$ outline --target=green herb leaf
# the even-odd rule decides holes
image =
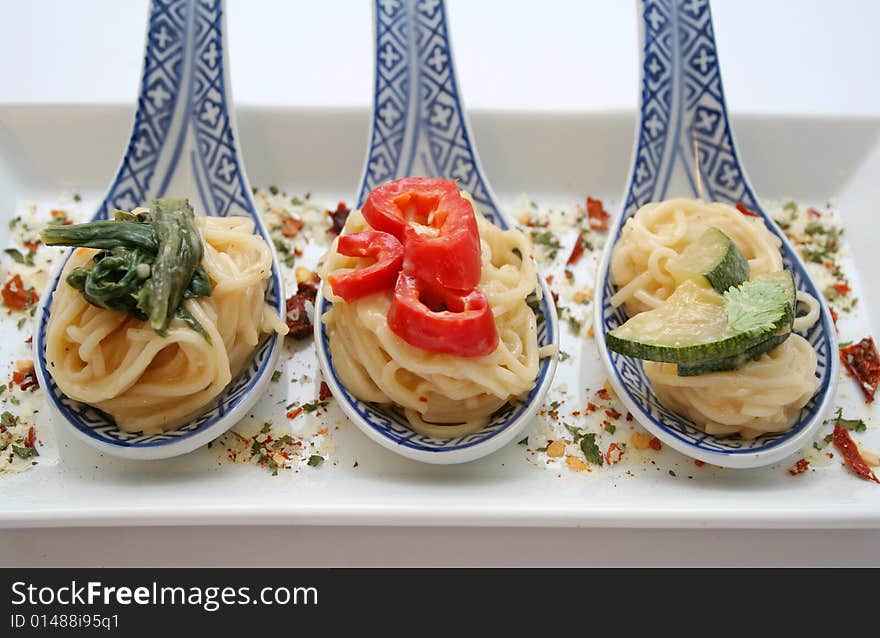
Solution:
[[[302,406],[303,411],[307,413],[315,412],[315,411],[328,405],[328,401],[315,401],[310,403],[304,404]]]
[[[759,333],[776,329],[785,312],[788,301],[787,294],[782,285],[773,279],[761,278],[730,289],[723,294],[729,327],[741,333]]]
[[[519,441],[518,440],[518,445],[527,445],[528,443],[528,436],[525,437]]]
[[[311,455],[308,460],[307,464],[312,467],[316,467],[320,465],[325,461],[324,457],[317,455]]]
[[[22,459],[25,459],[33,457],[39,456],[38,450],[34,447],[20,446],[13,444],[12,449],[15,455]]]
[[[14,248],[8,248],[2,251],[12,258],[16,263],[23,264],[25,260],[24,256],[18,249]]]
[[[282,376],[282,372],[279,370],[275,370],[272,375],[271,380],[273,382],[279,382]]]
[[[603,458],[596,442],[596,433],[589,433],[584,434],[580,442],[580,447],[586,458],[591,463],[599,465],[603,465]]]

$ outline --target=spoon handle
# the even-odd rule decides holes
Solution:
[[[457,84],[445,4],[442,0],[374,0],[375,70],[374,103],[368,156],[359,190],[358,201],[361,205],[371,190],[382,183],[405,176],[422,175],[457,180],[461,188],[468,191],[494,223],[508,227],[482,169]]]
[[[725,102],[717,50],[708,0],[639,0],[641,99],[636,147],[624,213],[627,217],[647,202],[664,200],[668,193],[692,192],[695,197],[734,204],[741,202],[751,209],[763,214],[739,158]]]
[[[117,207],[127,210],[168,194],[185,194],[200,203],[197,209],[209,215],[247,215],[259,223],[242,162],[232,108],[225,31],[225,3],[221,0],[151,0],[142,74],[133,127],[125,155],[95,218],[110,218]]]

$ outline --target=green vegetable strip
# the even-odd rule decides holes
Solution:
[[[73,225],[49,225],[41,231],[41,238],[46,245],[53,246],[68,246],[85,247],[97,249],[111,249],[121,247],[131,249],[139,248],[155,254],[158,249],[158,243],[156,235],[153,229],[149,224],[141,223],[120,223],[116,221],[98,221]]]
[[[187,200],[163,199],[153,201],[151,208],[151,223],[159,243],[159,247],[150,278],[142,290],[142,302],[138,306],[146,313],[153,328],[161,334],[165,332],[170,321],[180,303],[192,277],[200,263],[202,255],[201,240],[195,228],[193,211]]]
[[[150,212],[137,214],[116,211],[116,221],[101,221],[69,226],[49,226],[41,232],[43,240],[47,245],[64,245],[103,249],[91,261],[72,270],[67,277],[67,283],[80,292],[86,301],[98,307],[127,312],[142,320],[149,320],[155,331],[164,335],[172,318],[178,317],[210,342],[207,333],[195,318],[182,307],[182,300],[210,296],[212,292],[211,282],[200,262],[203,254],[202,242],[194,223],[194,212],[186,199],[160,199],[152,201]]]

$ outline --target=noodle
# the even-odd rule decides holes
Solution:
[[[792,333],[780,346],[735,370],[679,377],[676,364],[645,361],[644,370],[658,397],[665,406],[690,419],[707,433],[720,436],[738,434],[747,439],[788,430],[821,384],[816,376],[817,356],[813,348],[802,336]],[[751,279],[782,270],[781,243],[768,229],[761,218],[746,216],[730,205],[686,199],[672,199],[643,206],[624,226],[611,258],[611,276],[618,289],[610,300],[613,307],[622,305],[630,316],[661,306],[676,287],[676,281],[666,268],[667,261],[680,253],[710,227],[718,228],[732,239],[749,264]],[[820,315],[819,301],[799,290],[796,303],[807,305],[807,314],[794,320],[794,330],[804,330],[813,325]]]
[[[770,433],[782,432],[789,429],[800,411],[819,387],[820,381],[814,374],[817,363],[817,356],[809,341],[793,333],[787,340],[770,352],[736,370],[685,377],[678,376],[675,363],[645,362],[644,369],[659,399],[665,406],[690,419],[708,433],[720,436],[738,434],[747,439]]]
[[[490,415],[508,402],[529,392],[534,385],[543,352],[538,349],[536,316],[525,300],[530,294],[539,290],[531,248],[524,234],[517,230],[501,230],[477,213],[482,252],[482,272],[479,286],[485,294],[492,309],[500,340],[497,349],[487,356],[470,358],[431,352],[410,345],[391,330],[386,319],[391,302],[391,292],[373,294],[349,303],[334,295],[329,285],[323,288],[333,306],[323,317],[329,333],[331,354],[336,371],[347,390],[362,401],[400,406],[413,429],[423,435],[437,438],[458,437],[478,430],[486,424]],[[364,266],[359,259],[339,255],[334,242],[323,264],[322,278]],[[356,233],[370,228],[359,211],[352,211],[344,228],[343,234]]]
[[[62,392],[71,398],[93,406],[110,415],[123,431],[151,433],[172,429],[186,423],[222,392],[231,379],[245,368],[264,333],[287,333],[286,325],[264,301],[265,285],[271,273],[272,251],[261,237],[253,234],[254,221],[241,217],[196,217],[204,247],[202,263],[213,285],[212,296],[186,300],[182,305],[204,328],[211,342],[177,318],[173,319],[164,338],[154,331],[148,322],[125,313],[92,306],[65,279],[71,269],[86,263],[99,251],[83,248],[76,249],[65,266],[54,295],[51,315],[48,323],[46,359],[50,373]]]
[[[710,227],[718,228],[732,239],[749,263],[751,278],[782,270],[782,259],[779,251],[780,241],[767,228],[761,218],[746,216],[733,207],[722,203],[707,203],[700,200],[672,199],[661,202],[647,204],[625,223],[612,257],[611,266],[612,281],[619,289],[610,301],[614,308],[623,304],[629,316],[660,306],[675,289],[675,280],[666,268],[666,262],[680,253]]]

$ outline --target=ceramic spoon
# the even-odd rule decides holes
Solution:
[[[132,134],[117,173],[93,219],[108,219],[116,208],[128,210],[162,196],[187,197],[198,214],[249,216],[254,220],[257,232],[272,243],[255,207],[241,158],[229,83],[224,3],[189,0],[153,0],[150,4],[143,68]],[[284,337],[267,338],[257,349],[252,362],[196,420],[176,430],[155,434],[131,434],[122,431],[104,416],[62,394],[48,372],[45,357],[47,322],[52,311],[52,294],[60,277],[60,267],[42,298],[36,314],[35,367],[57,423],[69,427],[77,437],[103,452],[132,459],[159,459],[178,455],[199,448],[233,426],[259,399],[275,368]],[[266,299],[283,316],[285,295],[277,263],[274,259]]]
[[[737,152],[725,104],[708,0],[641,0],[639,4],[641,81],[641,100],[635,152],[623,209],[613,227],[597,275],[599,295],[595,308],[596,340],[613,385],[624,404],[645,428],[670,446],[689,456],[722,466],[743,468],[767,465],[795,453],[808,442],[832,403],[838,375],[838,359],[835,332],[828,307],[787,238],[762,208],[750,184]],[[790,431],[749,441],[734,437],[710,436],[660,404],[643,370],[642,362],[607,350],[604,335],[627,320],[623,308],[612,308],[608,299],[615,293],[609,274],[610,256],[625,221],[644,204],[674,197],[687,197],[736,204],[740,202],[760,216],[773,234],[780,238],[784,267],[793,272],[798,291],[807,292],[822,303],[820,319],[812,328],[800,332],[817,350],[820,387]]]
[[[514,225],[499,207],[481,167],[457,86],[444,3],[438,0],[377,0],[374,5],[375,43],[375,85],[373,115],[369,150],[357,200],[360,206],[374,187],[391,180],[407,176],[431,176],[457,180],[461,188],[471,193],[484,215],[495,224],[505,229]],[[542,359],[536,385],[525,400],[496,414],[484,429],[463,437],[437,439],[423,436],[411,430],[403,416],[387,408],[359,401],[346,391],[337,378],[330,354],[327,333],[322,322],[315,321],[319,360],[327,381],[345,412],[366,435],[383,446],[407,457],[431,463],[459,463],[481,457],[512,441],[528,423],[541,404],[555,372],[556,356]],[[538,345],[558,344],[558,327],[552,297],[541,276],[543,295],[541,311],[547,319],[539,326]],[[320,295],[316,304],[316,315],[321,316],[331,305]]]

